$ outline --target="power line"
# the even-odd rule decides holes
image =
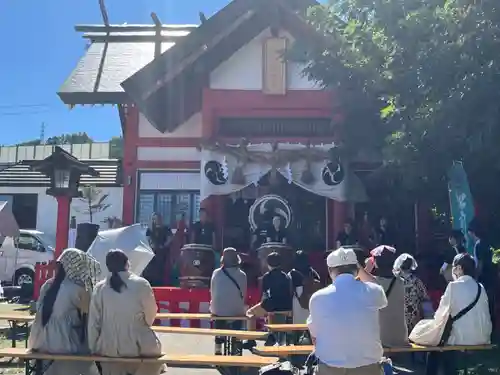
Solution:
[[[28,111],[12,112],[8,112],[4,113],[0,112],[0,117],[7,116],[13,116],[30,115],[34,115],[38,114],[47,113],[48,111],[49,110],[44,110],[42,111]]]
[[[48,107],[48,105],[46,104],[11,104],[9,105],[0,105],[0,108],[4,109],[8,109],[27,108],[33,108],[44,107]]]

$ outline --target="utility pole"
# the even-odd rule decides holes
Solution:
[[[41,126],[40,139],[40,144],[44,144],[45,142],[45,122],[42,122]]]

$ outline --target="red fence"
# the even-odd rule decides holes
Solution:
[[[210,293],[208,288],[200,289],[185,289],[173,287],[160,287],[153,288],[159,311],[164,313],[168,312],[173,313],[209,313]],[[37,264],[35,270],[34,299],[37,300],[39,296],[39,292],[41,287],[45,281],[51,278],[54,272],[54,262],[46,264]],[[161,325],[196,327],[210,327],[210,321],[190,320],[162,320]],[[250,306],[258,302],[260,298],[260,294],[257,288],[248,289],[247,305]]]
[[[158,307],[159,312],[164,313],[209,313],[210,293],[208,288],[198,289],[187,289],[171,287],[160,287],[153,288]],[[173,319],[171,320],[161,320],[161,325],[174,326],[204,328],[210,328],[210,321],[206,320],[181,320]],[[257,288],[248,289],[247,305],[250,306],[256,303],[260,300],[260,294]]]
[[[33,299],[36,301],[38,298],[41,287],[45,282],[53,276],[54,272],[54,268],[55,262],[48,263],[37,263],[35,267],[35,275],[34,284]]]

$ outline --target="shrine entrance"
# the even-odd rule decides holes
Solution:
[[[269,185],[269,174],[261,178],[258,185],[251,185],[240,191],[224,197],[224,221],[222,239],[224,247],[230,246],[246,253],[250,248],[252,233],[252,229],[250,217],[250,209],[259,198],[271,194],[281,197],[289,205],[291,212],[290,222],[287,229],[288,237],[288,243],[294,248],[309,251],[326,251],[329,247],[327,235],[328,219],[328,199],[303,190],[302,188],[290,183],[283,176],[278,176],[278,181],[273,185]]]

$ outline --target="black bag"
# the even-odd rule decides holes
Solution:
[[[475,298],[472,303],[471,303],[453,317],[449,316],[447,321],[440,341],[438,346],[444,346],[447,342],[450,337],[453,325],[453,323],[468,313],[477,303],[480,297],[481,291],[482,290],[481,285],[477,283],[478,290]]]
[[[298,375],[300,374],[300,370],[292,365],[289,361],[285,361],[287,362],[281,362],[262,367],[259,371],[259,375]]]
[[[387,291],[385,291],[386,297],[387,298],[389,298],[389,294],[390,295],[396,281],[396,277],[393,277],[388,287]]]
[[[294,288],[293,292],[299,303],[301,308],[309,310],[309,302],[312,295],[317,291],[321,289],[321,283],[312,276],[314,275],[307,274],[309,275],[304,275],[300,272],[296,270],[293,270],[301,276],[302,280],[302,284],[303,290],[301,296],[299,297]]]
[[[238,283],[237,282],[229,273],[223,266],[221,269],[224,274],[229,278],[236,287],[238,289],[240,296],[243,301],[244,298],[243,293]]]

